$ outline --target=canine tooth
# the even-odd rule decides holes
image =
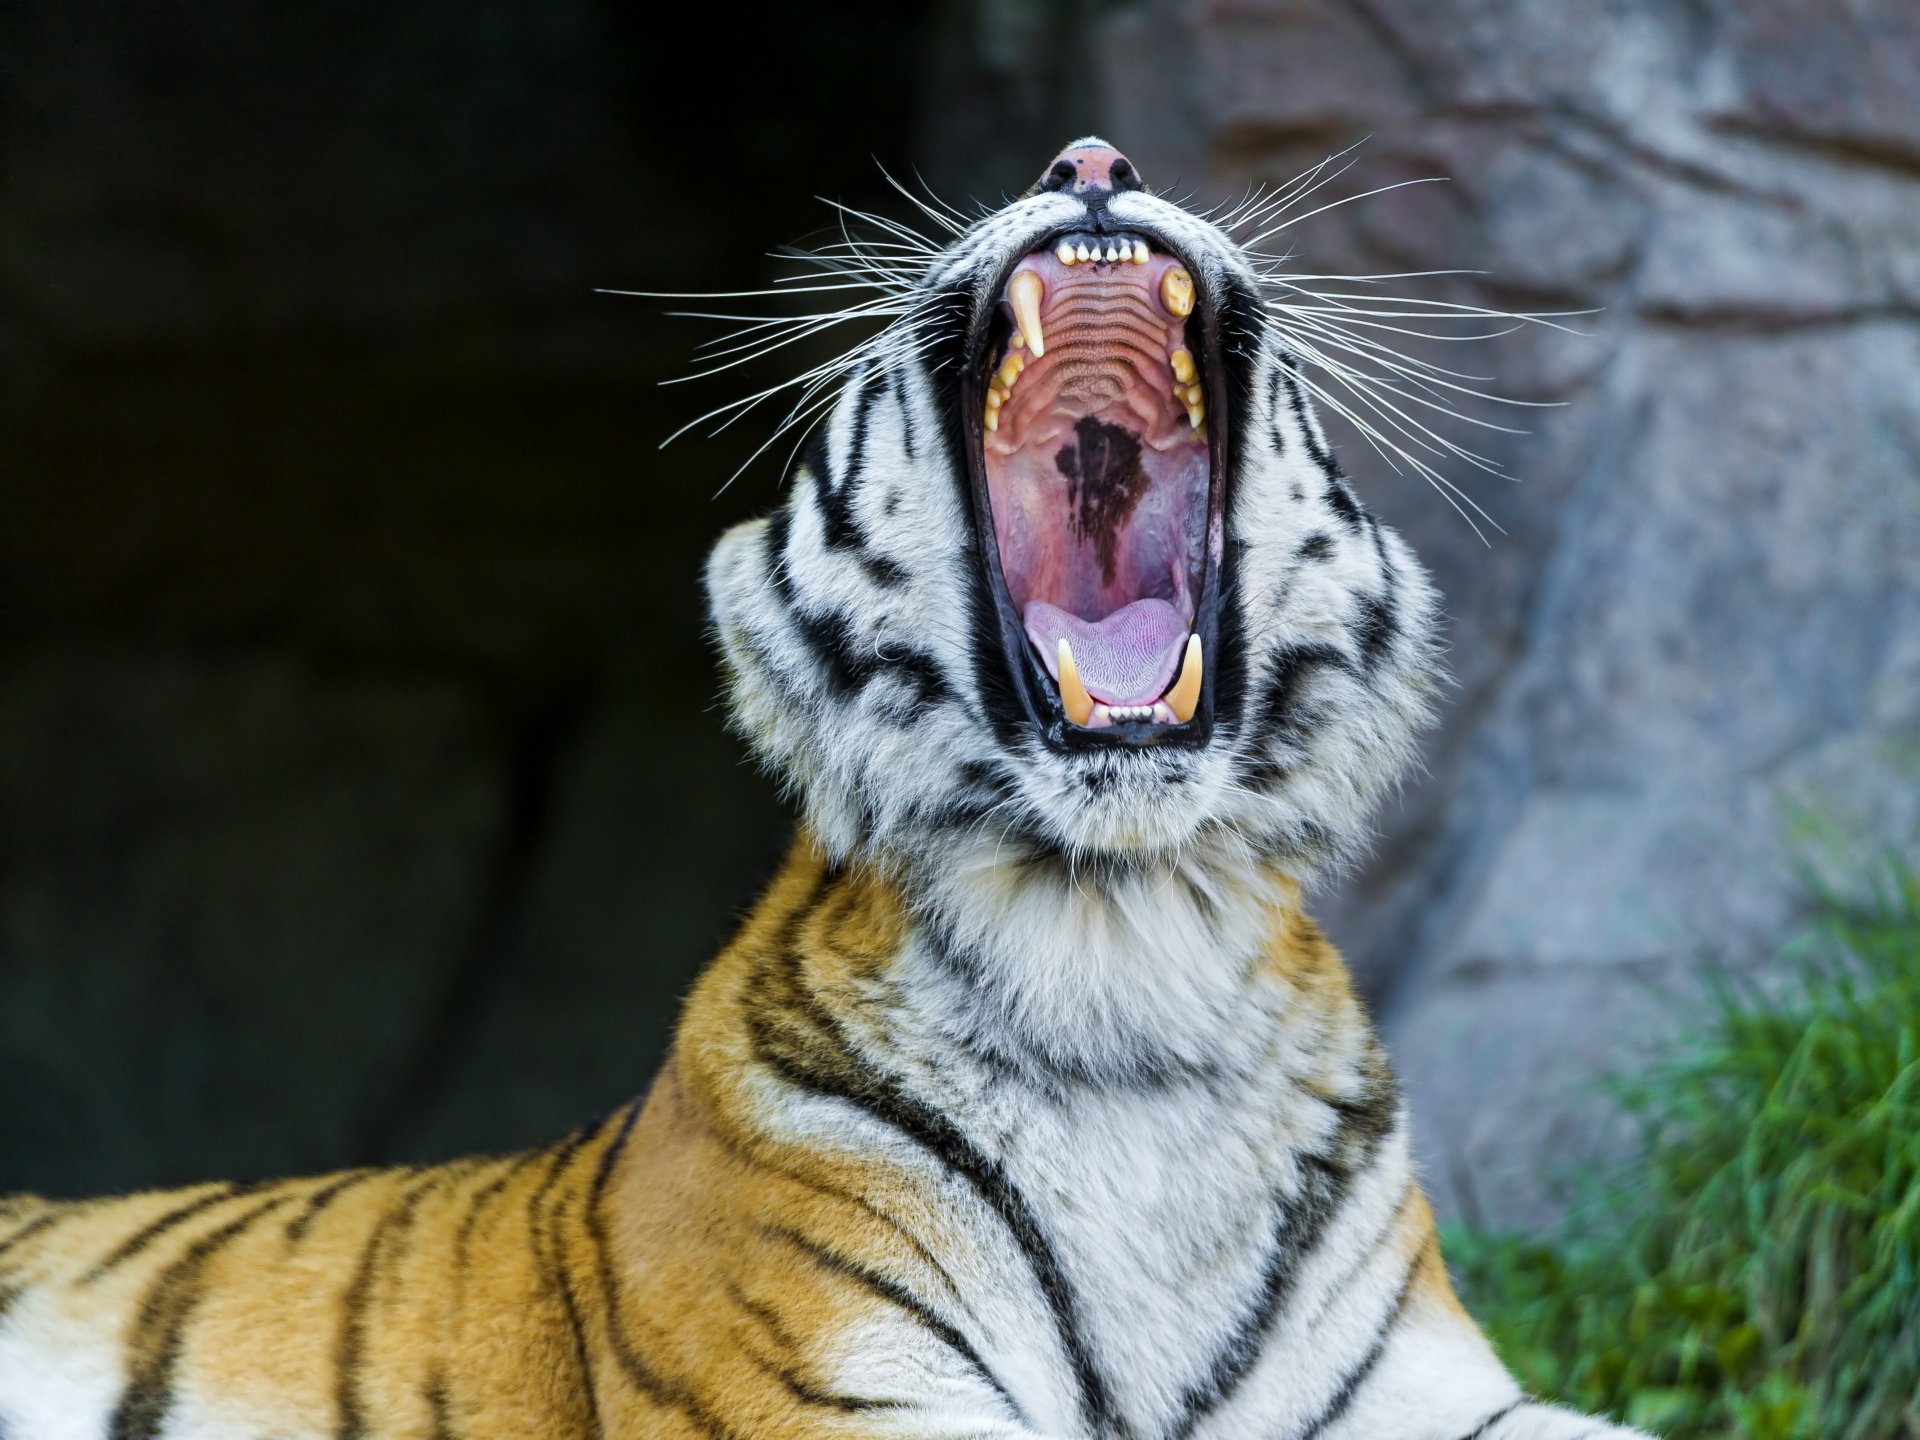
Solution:
[[[1009,286],[1009,294],[1018,329],[1035,358],[1044,356],[1044,338],[1040,317],[1041,302],[1044,291],[1044,284],[1038,275],[1029,270],[1015,275]]]
[[[1083,241],[1076,246],[1076,255],[1079,260],[1083,262],[1091,260],[1092,256],[1088,246]]]
[[[1192,313],[1194,294],[1192,278],[1185,268],[1175,265],[1165,272],[1160,283],[1160,297],[1165,308],[1176,317],[1185,317]]]
[[[1094,702],[1079,678],[1068,639],[1064,636],[1059,639],[1057,653],[1059,681],[1062,704],[1068,719],[1076,725],[1085,726],[1093,715]]]
[[[1183,347],[1175,350],[1170,357],[1170,364],[1177,382],[1182,385],[1190,385],[1195,381],[1197,370],[1191,353]]]
[[[1056,249],[1056,257],[1063,265],[1072,266],[1078,257],[1071,243],[1063,240]]]
[[[1191,720],[1197,708],[1202,678],[1202,649],[1200,637],[1193,633],[1187,643],[1182,669],[1173,687],[1166,692],[1162,700],[1180,724]]]
[[[1146,264],[1149,258],[1149,251],[1146,242],[1137,239],[1134,244],[1132,257],[1135,263]]]

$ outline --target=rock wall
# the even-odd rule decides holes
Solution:
[[[1564,407],[1525,414],[1523,437],[1482,431],[1478,446],[1523,480],[1518,485],[1448,468],[1506,531],[1485,547],[1440,498],[1345,431],[1339,453],[1375,510],[1409,535],[1448,595],[1455,690],[1424,777],[1386,821],[1374,863],[1320,905],[1377,999],[1407,1083],[1443,1209],[1497,1223],[1537,1223],[1561,1200],[1566,1162],[1606,1152],[1612,1128],[1591,1081],[1596,1068],[1631,1065],[1647,1038],[1684,1026],[1703,964],[1765,965],[1797,925],[1803,863],[1854,881],[1884,846],[1920,854],[1920,105],[1920,9],[1895,3],[1554,3],[1550,0],[1328,0],[1323,3],[1148,4],[1079,12],[1072,52],[1095,69],[1095,116],[1056,129],[1097,128],[1132,155],[1150,182],[1210,199],[1285,180],[1370,135],[1319,202],[1423,176],[1450,177],[1339,206],[1273,238],[1305,273],[1365,274],[1475,267],[1484,276],[1405,281],[1416,293],[1505,308],[1581,312],[1578,335],[1538,328],[1462,350],[1507,395]],[[964,151],[970,117],[949,112],[946,150]]]

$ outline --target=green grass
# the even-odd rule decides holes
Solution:
[[[1531,1392],[1618,1417],[1676,1439],[1741,1436],[1765,1440],[1908,1440],[1920,1437],[1920,877],[1900,874],[1865,908],[1825,900],[1817,932],[1787,952],[1785,994],[1722,978],[1707,1023],[1652,1071],[1615,1087],[1624,1106],[1644,1124],[1644,1149],[1630,1183],[1602,1190],[1554,1235],[1537,1239],[1448,1230],[1448,1257],[1464,1299]]]

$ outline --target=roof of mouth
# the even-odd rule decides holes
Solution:
[[[1009,274],[1004,300],[1010,324],[985,396],[983,459],[1003,578],[1026,632],[1049,674],[1060,681],[1068,648],[1097,726],[1119,711],[1155,712],[1187,644],[1203,575],[1211,475],[1203,393],[1185,332],[1195,296],[1191,276],[1176,256],[1103,236],[1115,259],[1093,258],[1093,240],[1067,240],[1024,257]]]

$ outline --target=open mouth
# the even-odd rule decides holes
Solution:
[[[1208,332],[1209,310],[1188,266],[1171,250],[1138,233],[1055,236],[1011,266],[981,336],[965,400],[974,419],[974,486],[1010,671],[1037,719],[1065,743],[1151,744],[1208,738],[1212,703],[1206,652],[1213,639],[1221,547],[1222,404]]]

